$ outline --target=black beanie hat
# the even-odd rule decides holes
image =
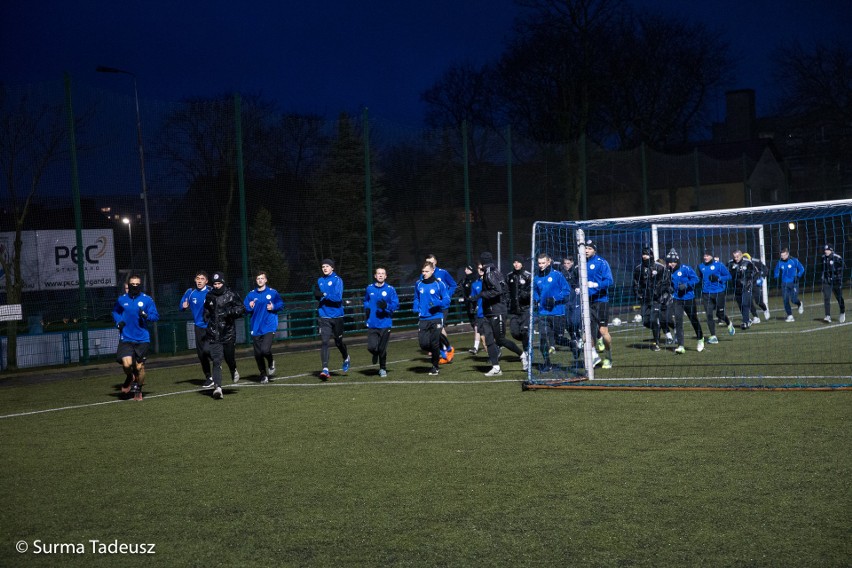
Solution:
[[[491,253],[486,251],[481,253],[479,259],[481,264],[485,265],[494,263],[493,262],[493,257]]]
[[[327,258],[326,258],[322,260],[321,265],[329,265],[333,269],[335,268],[335,264],[333,259]]]
[[[220,271],[215,271],[217,272],[214,272],[212,277],[211,282],[215,283],[218,282],[225,283],[225,278],[224,274]]]
[[[523,264],[525,263],[525,259],[524,255],[519,254],[514,257],[514,261]]]

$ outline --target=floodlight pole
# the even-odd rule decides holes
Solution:
[[[134,270],[133,265],[133,251],[132,228],[132,224],[130,218],[126,217],[122,219],[123,223],[127,225],[129,234],[130,256],[129,269],[130,267],[130,274],[131,276]]]
[[[114,73],[130,75],[133,79],[134,94],[136,113],[137,141],[140,163],[141,184],[142,190],[141,197],[143,201],[144,211],[144,219],[148,266],[148,294],[155,300],[155,286],[151,245],[150,220],[145,169],[141,116],[138,93],[136,74],[130,71],[111,67],[98,66],[95,71],[103,73]],[[157,329],[155,325],[154,330],[154,335],[155,351],[159,353],[159,346]]]

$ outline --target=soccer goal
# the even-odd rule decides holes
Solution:
[[[524,388],[580,387],[584,388],[773,389],[813,388],[826,389],[852,389],[852,322],[839,322],[838,302],[832,294],[828,305],[834,321],[827,323],[821,276],[825,244],[830,244],[847,265],[842,292],[845,300],[852,299],[848,268],[852,263],[852,199],[780,206],[574,222],[536,222],[533,227],[532,258],[544,251],[554,259],[553,268],[559,271],[561,259],[570,253],[577,258],[581,291],[588,287],[584,240],[593,239],[597,254],[609,264],[614,284],[608,289],[609,330],[612,348],[604,353],[611,359],[611,369],[595,365],[602,356],[596,328],[592,328],[587,294],[581,294],[580,341],[569,335],[570,324],[554,326],[563,337],[554,341],[541,341],[542,333],[552,333],[553,318],[543,317],[538,303],[531,303],[530,368]],[[708,343],[709,327],[699,285],[695,291],[695,306],[705,342],[700,352],[698,337],[686,315],[683,319],[684,353],[676,352],[676,342],[659,342],[660,352],[653,349],[652,333],[641,316],[641,305],[633,290],[633,270],[641,261],[641,249],[650,247],[661,262],[672,248],[678,252],[681,264],[697,270],[706,249],[727,266],[736,249],[763,263],[767,275],[755,286],[754,309],[760,322],[742,330],[741,314],[729,282],[724,298],[727,317],[736,324],[733,336],[713,312],[718,343]],[[795,287],[802,304],[802,314],[794,304],[791,319],[783,306],[781,282],[772,276],[783,247],[806,268]],[[539,275],[533,259],[534,284]],[[761,298],[770,317],[759,306]]]

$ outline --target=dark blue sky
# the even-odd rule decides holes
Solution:
[[[372,117],[406,124],[419,125],[424,110],[418,97],[454,62],[481,64],[499,56],[518,10],[512,0],[347,1],[324,0],[294,2],[154,1],[145,2],[32,0],[3,2],[0,8],[0,81],[14,83],[58,80],[66,70],[77,81],[119,92],[123,87],[116,77],[93,72],[98,64],[128,69],[137,73],[141,98],[172,101],[188,96],[210,96],[230,91],[257,93],[278,103],[282,110],[326,114],[368,106]],[[741,61],[735,88],[756,88],[760,110],[767,110],[771,99],[767,55],[782,42],[843,37],[849,43],[852,8],[851,0],[706,0],[634,0],[635,5],[701,20],[724,33]]]

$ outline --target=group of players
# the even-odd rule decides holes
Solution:
[[[476,266],[466,266],[460,297],[474,331],[474,343],[469,353],[477,354],[483,338],[491,367],[485,376],[502,376],[500,362],[503,347],[517,355],[525,371],[529,365],[530,303],[535,303],[542,373],[552,370],[551,355],[559,348],[570,349],[578,362],[583,348],[581,317],[582,307],[579,270],[572,255],[566,255],[557,268],[548,252],[537,254],[535,276],[526,270],[523,256],[515,257],[512,271],[503,277],[489,252],[483,252]],[[768,321],[770,314],[759,293],[769,270],[758,260],[737,249],[726,266],[707,248],[697,270],[681,262],[678,252],[672,248],[664,259],[654,260],[651,247],[644,247],[633,273],[633,291],[640,304],[641,322],[652,332],[651,350],[660,351],[662,342],[676,344],[675,354],[685,354],[683,325],[685,314],[695,331],[699,353],[708,344],[718,343],[716,332],[717,320],[734,336],[736,329],[725,308],[729,282],[741,315],[743,331],[760,322],[758,308]],[[276,371],[272,350],[278,315],[286,307],[278,291],[268,285],[266,272],[255,273],[255,286],[244,299],[227,286],[223,273],[196,272],[195,287],[187,290],[179,302],[179,310],[190,310],[194,322],[195,346],[205,380],[202,388],[211,389],[213,398],[222,399],[222,365],[227,363],[233,383],[240,381],[235,358],[236,320],[249,315],[254,356],[261,383],[267,383]],[[421,276],[414,286],[413,311],[418,315],[418,345],[430,355],[429,376],[439,375],[439,365],[451,363],[456,353],[443,326],[458,285],[448,271],[438,267],[435,255],[429,254],[421,267]],[[126,377],[120,391],[141,401],[150,336],[147,323],[160,319],[153,299],[141,290],[141,277],[131,274],[124,294],[117,299],[112,315],[121,336],[116,355]],[[344,286],[332,259],[324,259],[314,288],[321,345],[321,381],[330,378],[329,355],[332,340],[342,356],[344,374],[352,364],[344,338]],[[396,289],[388,283],[385,267],[376,268],[373,282],[366,287],[363,302],[368,349],[381,377],[387,377],[387,351],[394,313],[401,307]],[[597,351],[593,365],[612,368],[609,290],[615,283],[608,262],[597,254],[597,245],[591,240],[585,242],[589,314]],[[805,308],[798,296],[798,285],[806,269],[782,247],[772,275],[781,288],[787,323],[794,321],[793,305],[801,315]],[[845,322],[845,306],[842,291],[844,264],[831,245],[825,245],[821,278],[826,322],[831,322],[830,307],[832,294],[839,304],[839,322]],[[706,313],[709,336],[705,338],[695,305],[700,296]],[[520,346],[506,336],[508,331]]]

